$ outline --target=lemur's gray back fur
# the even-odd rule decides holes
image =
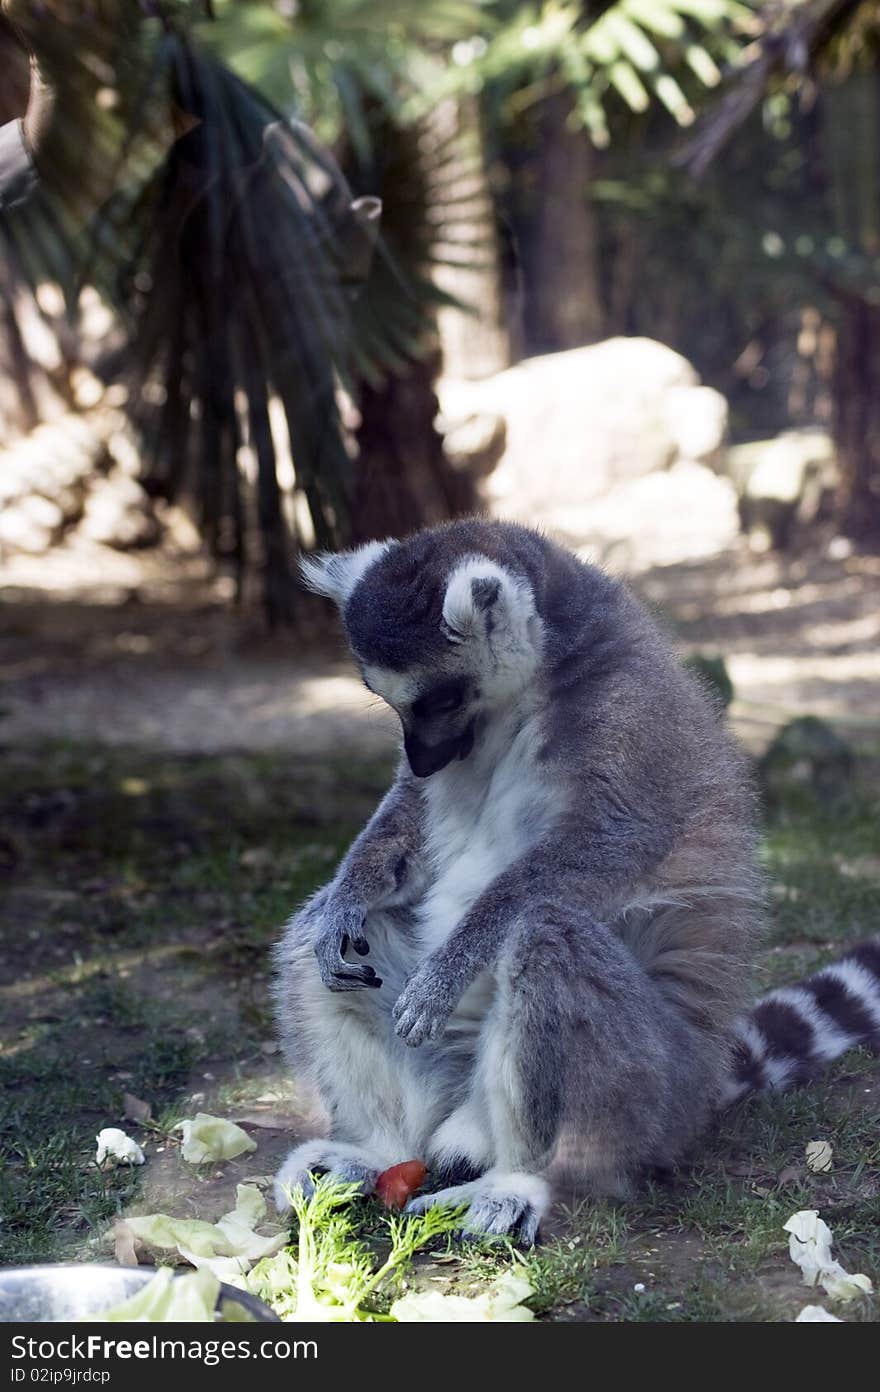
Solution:
[[[749,1045],[740,1016],[750,988],[750,964],[762,921],[762,888],[755,861],[754,801],[743,761],[711,696],[681,664],[646,612],[621,584],[525,527],[473,519],[307,563],[311,587],[336,599],[362,677],[401,717],[405,752],[393,787],[324,890],[293,919],[278,954],[278,1015],[291,1064],[312,1077],[330,1113],[331,1139],[298,1146],[279,1175],[278,1196],[320,1167],[369,1183],[378,1168],[418,1154],[439,1174],[470,1173],[468,1182],[415,1202],[469,1201],[468,1226],[532,1237],[548,1199],[547,1181],[565,1174],[602,1192],[621,1192],[648,1166],[674,1162],[724,1098],[734,1095]]]

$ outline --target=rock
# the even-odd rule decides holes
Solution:
[[[727,400],[718,392],[704,385],[670,388],[665,397],[666,423],[678,455],[685,459],[719,469],[723,461],[729,414]]]
[[[145,547],[158,542],[162,529],[152,503],[135,476],[140,462],[120,410],[105,403],[82,414],[73,411],[34,430],[0,452],[0,545],[5,551],[41,555],[59,539],[67,540],[75,530],[88,543],[98,543],[120,550]]]
[[[776,549],[783,549],[790,544],[797,527],[810,523],[819,513],[825,489],[834,483],[834,450],[831,438],[823,431],[791,431],[769,440],[753,442],[727,450],[724,469],[735,485],[739,495],[739,513],[743,530],[760,537]]]
[[[718,553],[735,540],[739,530],[736,499],[732,484],[705,466],[681,460],[672,467],[613,487],[602,498],[576,506],[563,499],[548,501],[532,515],[589,560],[598,557],[603,563],[632,575],[659,566],[698,560]],[[502,515],[510,515],[514,507],[509,503]]]
[[[507,430],[504,418],[498,414],[482,413],[470,416],[444,433],[444,448],[446,456],[453,468],[476,479],[487,477],[496,466],[504,453],[507,437]]]
[[[153,545],[158,539],[160,529],[146,493],[136,481],[116,469],[105,477],[94,481],[87,497],[79,530],[80,534],[90,540],[121,550],[133,549]]]
[[[759,773],[763,790],[768,800],[778,801],[791,791],[806,790],[828,803],[841,800],[849,793],[854,767],[854,755],[848,744],[824,721],[813,715],[793,719],[779,731],[759,763]]]
[[[45,529],[51,533],[59,531],[64,521],[64,515],[60,506],[44,496],[34,494],[21,499],[16,505],[32,523]]]
[[[72,389],[74,402],[80,410],[87,411],[100,403],[104,394],[104,385],[98,377],[86,367],[78,366],[70,373],[70,384]]]
[[[42,554],[51,546],[53,538],[52,531],[29,518],[24,510],[16,505],[4,508],[0,515],[0,555],[7,549],[34,555]]]
[[[600,498],[604,504],[613,491],[654,477],[674,466],[718,461],[725,440],[727,402],[710,388],[700,386],[696,371],[683,357],[661,344],[642,338],[616,338],[593,346],[529,359],[482,381],[441,381],[438,392],[445,419],[460,422],[475,417],[500,417],[506,424],[506,443],[502,457],[483,489],[490,509],[495,515],[513,516],[559,529],[558,519],[587,518]],[[727,513],[735,500],[725,480],[718,491]],[[584,536],[580,521],[563,529],[569,540]],[[626,498],[621,493],[611,510],[617,515]],[[665,508],[663,499],[652,498],[651,505]]]
[[[57,502],[59,491],[66,489],[81,490],[103,457],[105,450],[103,439],[88,423],[73,412],[56,421],[38,427],[0,453],[0,505],[30,493],[36,493]]]
[[[59,534],[64,524],[64,514],[58,504],[43,496],[29,494],[5,505],[0,513],[0,547],[7,548],[31,554],[41,554],[48,549]]]

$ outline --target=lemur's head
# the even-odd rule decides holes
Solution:
[[[366,685],[395,709],[402,723],[406,755],[414,775],[426,778],[455,760],[468,758],[490,716],[515,704],[532,683],[542,652],[543,630],[528,569],[504,539],[520,530],[473,520],[428,530],[403,541],[372,542],[356,550],[307,558],[302,567],[309,588],[335,600],[342,614],[348,639]]]

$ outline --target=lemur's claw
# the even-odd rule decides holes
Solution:
[[[343,963],[331,972],[329,980],[323,982],[332,991],[347,991],[368,988],[379,989],[382,984],[382,980],[370,966],[355,966],[347,963]]]
[[[345,956],[350,946],[361,958],[369,953],[369,944],[364,934],[365,915],[355,905],[331,902],[326,908],[321,930],[313,944],[323,986],[335,992],[381,987],[382,981],[371,966],[354,964],[347,961]]]
[[[371,965],[351,963],[345,960],[344,954],[349,944],[349,937],[343,934],[337,939],[333,934],[319,941],[314,948],[322,982],[330,991],[343,991],[367,988],[379,988],[383,982]],[[363,939],[357,939],[362,946],[367,946]],[[352,942],[362,956],[362,951]]]

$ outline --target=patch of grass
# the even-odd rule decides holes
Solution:
[[[629,1224],[627,1216],[620,1206],[582,1202],[561,1211],[553,1227],[562,1230],[525,1254],[508,1241],[485,1244],[469,1242],[460,1250],[459,1269],[464,1278],[489,1281],[516,1261],[522,1264],[524,1272],[535,1290],[528,1304],[539,1314],[562,1312],[568,1307],[586,1308],[599,1286],[598,1273],[627,1259],[629,1247]]]
[[[771,888],[772,917],[771,942],[778,945],[797,944],[820,945],[857,941],[875,932],[880,921],[880,795],[871,783],[856,783],[847,801],[829,806],[797,789],[770,813],[763,845],[763,858]]]
[[[94,1136],[103,1126],[125,1124],[151,1154],[163,1138],[122,1122],[123,1091],[147,1099],[162,1127],[197,1109],[257,1109],[268,1091],[290,1104],[293,1084],[261,1051],[272,1035],[267,983],[268,951],[286,917],[329,873],[387,784],[390,769],[380,764],[341,768],[279,757],[183,758],[55,745],[9,752],[0,808],[4,902],[0,930],[0,956],[10,970],[0,989],[0,1249],[4,1263],[95,1255],[94,1239],[118,1210],[140,1203],[141,1170],[96,1170]],[[854,1051],[809,1088],[750,1101],[726,1115],[679,1172],[624,1204],[579,1204],[556,1220],[549,1242],[523,1258],[541,1319],[661,1322],[791,1320],[803,1305],[824,1297],[801,1286],[781,1225],[798,1208],[818,1208],[835,1233],[835,1253],[848,1269],[880,1277],[880,1064]],[[768,814],[763,853],[773,886],[771,936],[758,971],[760,988],[795,980],[874,931],[880,921],[880,854],[876,787],[863,780],[846,804],[829,809],[798,793]],[[445,1277],[444,1289],[467,1289],[509,1265],[512,1249],[503,1244],[429,1253],[415,1264],[423,1282]],[[813,1175],[805,1163],[806,1144],[821,1137],[835,1148],[831,1172]],[[380,1241],[384,1221],[375,1203],[358,1206],[359,1233],[367,1246]],[[877,1319],[877,1300],[865,1298],[839,1312],[848,1320]],[[208,1194],[210,1175],[187,1176],[175,1169],[175,1182]]]
[[[122,1092],[149,1099],[157,1116],[169,1122],[183,1114],[194,1082],[205,1088],[202,1071],[217,1057],[233,1073],[253,1059],[272,1030],[267,987],[268,947],[295,906],[322,881],[379,797],[389,770],[367,764],[340,772],[276,758],[186,759],[60,744],[7,752],[0,803],[0,840],[7,849],[1,873],[0,956],[7,968],[0,989],[0,1256],[5,1263],[60,1259],[77,1254],[110,1217],[136,1198],[142,1179],[139,1169],[98,1170],[93,1163],[97,1130],[123,1122]]]
[[[65,1258],[137,1193],[139,1171],[126,1168],[99,1170],[94,1164],[96,1134],[103,1126],[116,1124],[121,1115],[121,1084],[112,1077],[107,1064],[86,1063],[50,1044],[0,1061],[0,1211],[3,1215],[2,1258],[6,1264]],[[147,1085],[151,1092],[176,1087],[188,1074],[193,1052],[185,1040],[150,1040],[127,1085],[134,1089]]]

